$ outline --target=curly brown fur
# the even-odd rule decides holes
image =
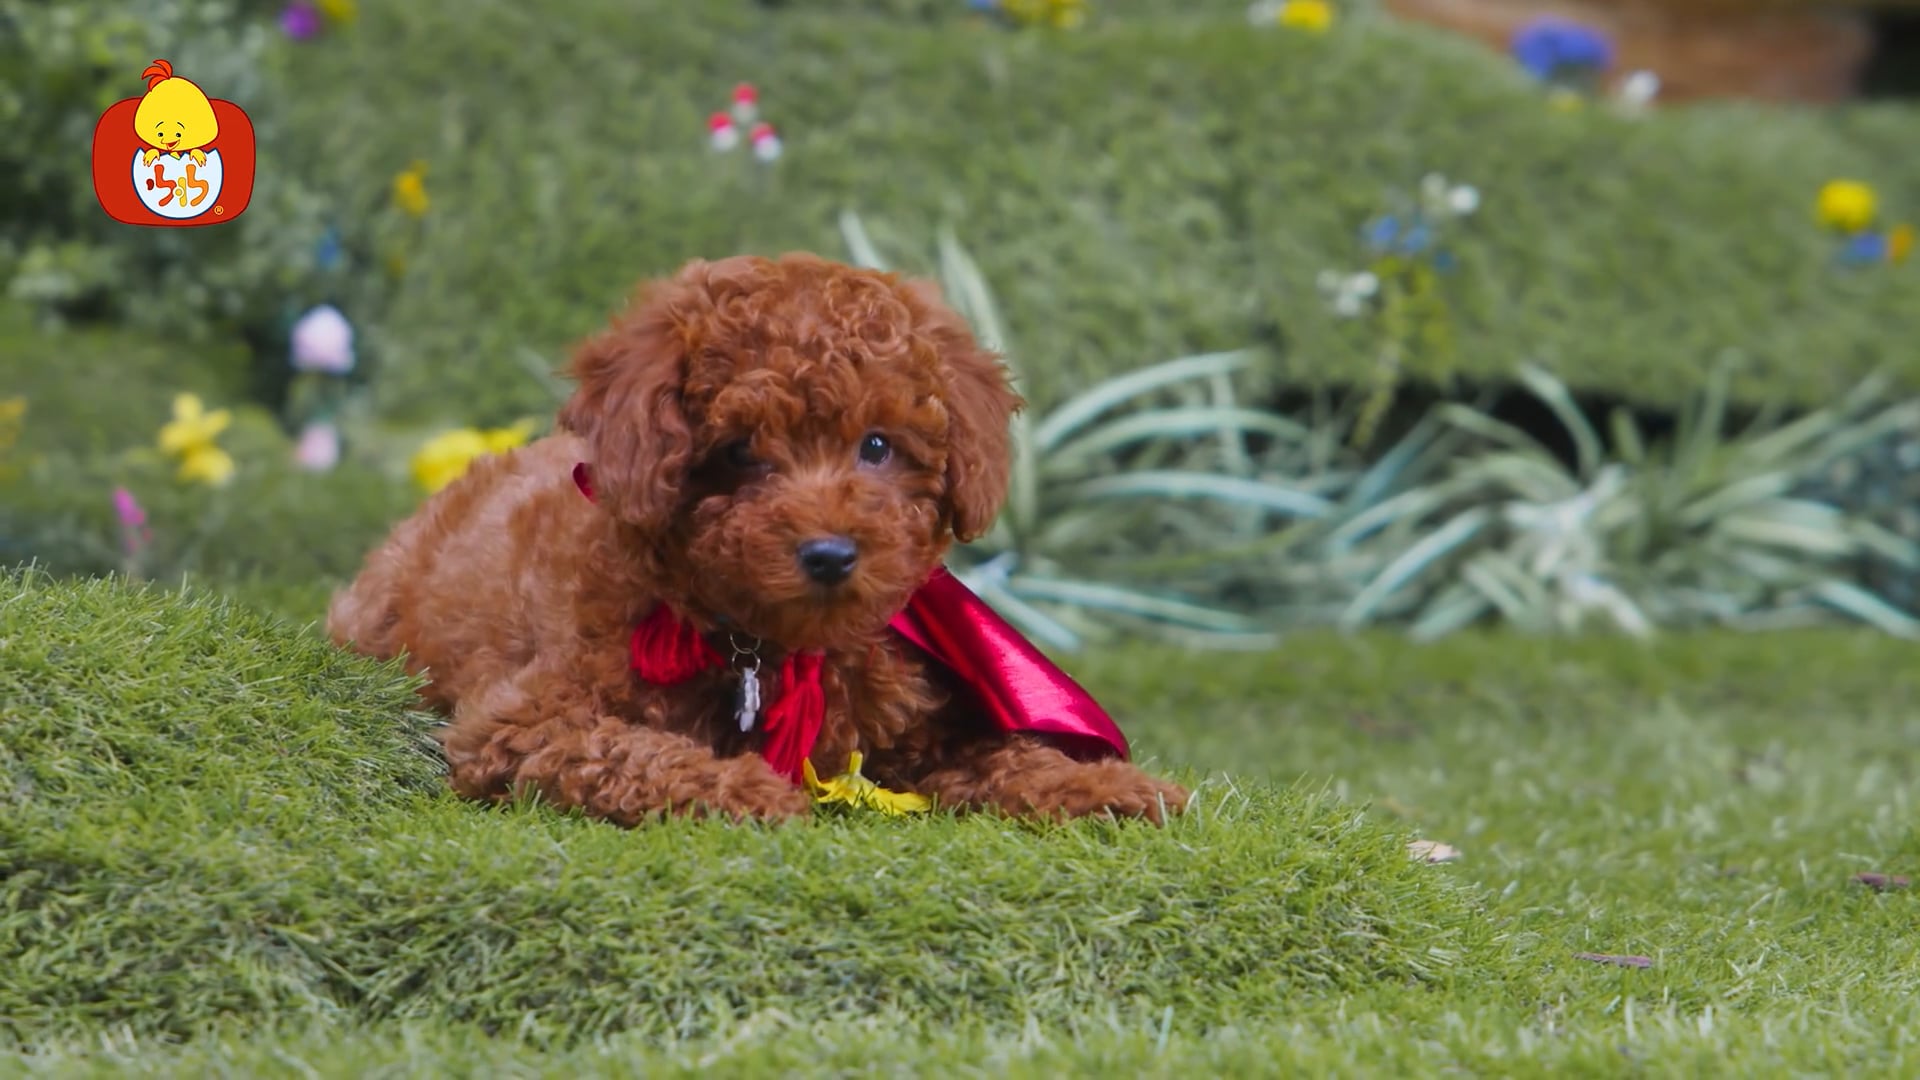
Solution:
[[[824,650],[827,719],[811,759],[822,776],[838,772],[857,747],[880,783],[937,797],[945,805],[1053,817],[1106,813],[1155,819],[1184,806],[1188,792],[1119,761],[1081,762],[1031,736],[1006,736],[969,710],[939,670],[888,632],[887,624],[956,540],[979,536],[998,513],[1009,475],[1008,421],[1020,404],[1001,366],[930,286],[805,255],[698,262],[640,292],[631,308],[575,352],[576,386],[554,434],[512,454],[482,459],[397,528],[332,604],[327,625],[335,641],[427,674],[424,698],[451,715],[441,734],[453,788],[469,798],[499,800],[530,787],[551,802],[628,826],[665,812],[781,819],[809,813],[810,798],[757,754],[762,732],[742,734],[732,720],[734,677],[721,669],[666,688],[643,683],[629,668],[628,638],[637,622],[662,601],[719,641],[734,631],[770,642],[763,661],[777,664],[783,650]],[[852,539],[858,560],[846,580],[826,587],[802,571],[797,546],[823,535]],[[570,476],[576,462],[589,462],[595,499],[584,499]],[[868,442],[876,432],[891,446],[882,456]]]

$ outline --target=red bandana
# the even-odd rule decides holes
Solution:
[[[1092,697],[944,567],[936,567],[929,579],[912,594],[905,609],[890,621],[890,628],[955,675],[1002,732],[1037,732],[1051,737],[1065,751],[1078,758],[1129,757],[1129,744],[1111,719]],[[825,695],[821,680],[823,657],[815,651],[790,654],[780,666],[778,696],[764,712],[764,755],[775,771],[800,784],[804,766],[825,721]],[[632,669],[650,684],[670,686],[727,663],[694,628],[663,604],[655,607],[634,631],[630,644]],[[586,465],[576,465],[572,476],[584,495],[594,498]]]

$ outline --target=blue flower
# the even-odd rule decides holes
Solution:
[[[1371,248],[1378,251],[1387,251],[1392,250],[1399,236],[1400,226],[1398,219],[1392,215],[1386,215],[1371,222],[1363,231],[1363,241]]]
[[[1513,36],[1510,50],[1516,61],[1537,78],[1546,81],[1569,71],[1605,71],[1613,64],[1613,44],[1603,32],[1582,24],[1549,16],[1535,19],[1521,26]]]
[[[998,0],[969,0],[968,5],[971,10],[978,11],[997,11],[1000,5]]]
[[[1874,232],[1858,234],[1847,241],[1841,251],[1840,257],[1843,262],[1854,263],[1876,263],[1886,259],[1888,250],[1886,234]]]
[[[1429,225],[1417,218],[1410,222],[1404,222],[1396,215],[1385,215],[1370,222],[1362,231],[1363,242],[1372,250],[1383,253],[1418,254],[1432,244],[1432,231]]]
[[[338,265],[341,260],[343,252],[343,245],[337,229],[329,227],[322,235],[316,247],[315,260],[317,266],[321,271],[329,270]]]

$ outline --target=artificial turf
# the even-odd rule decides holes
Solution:
[[[1437,1071],[1674,1074],[1912,1070],[1913,895],[1855,884],[1857,872],[1909,873],[1920,850],[1911,822],[1920,731],[1899,674],[1904,647],[1860,632],[1680,636],[1651,644],[1473,635],[1422,648],[1388,636],[1304,636],[1273,654],[1219,657],[1129,648],[1064,661],[1115,710],[1145,760],[1202,782],[1196,812],[1165,830],[1091,823],[1040,829],[980,819],[899,822],[838,817],[777,829],[682,823],[628,833],[530,807],[480,811],[440,794],[397,672],[333,653],[297,621],[274,621],[219,598],[13,575],[0,605],[0,743],[8,805],[0,823],[0,1013],[17,1048],[0,1071],[381,1075],[807,1070],[984,1074]],[[1422,866],[1402,846],[1414,834],[1458,846],[1460,862]],[[1579,953],[1646,958],[1645,969],[1580,959]]]

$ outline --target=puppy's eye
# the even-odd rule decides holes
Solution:
[[[871,465],[880,465],[886,463],[892,455],[892,444],[883,436],[877,433],[870,433],[865,436],[860,445],[858,453],[861,462]]]
[[[723,455],[728,465],[738,469],[753,469],[758,463],[751,451],[750,443],[746,440],[739,440],[729,444],[724,448]]]

